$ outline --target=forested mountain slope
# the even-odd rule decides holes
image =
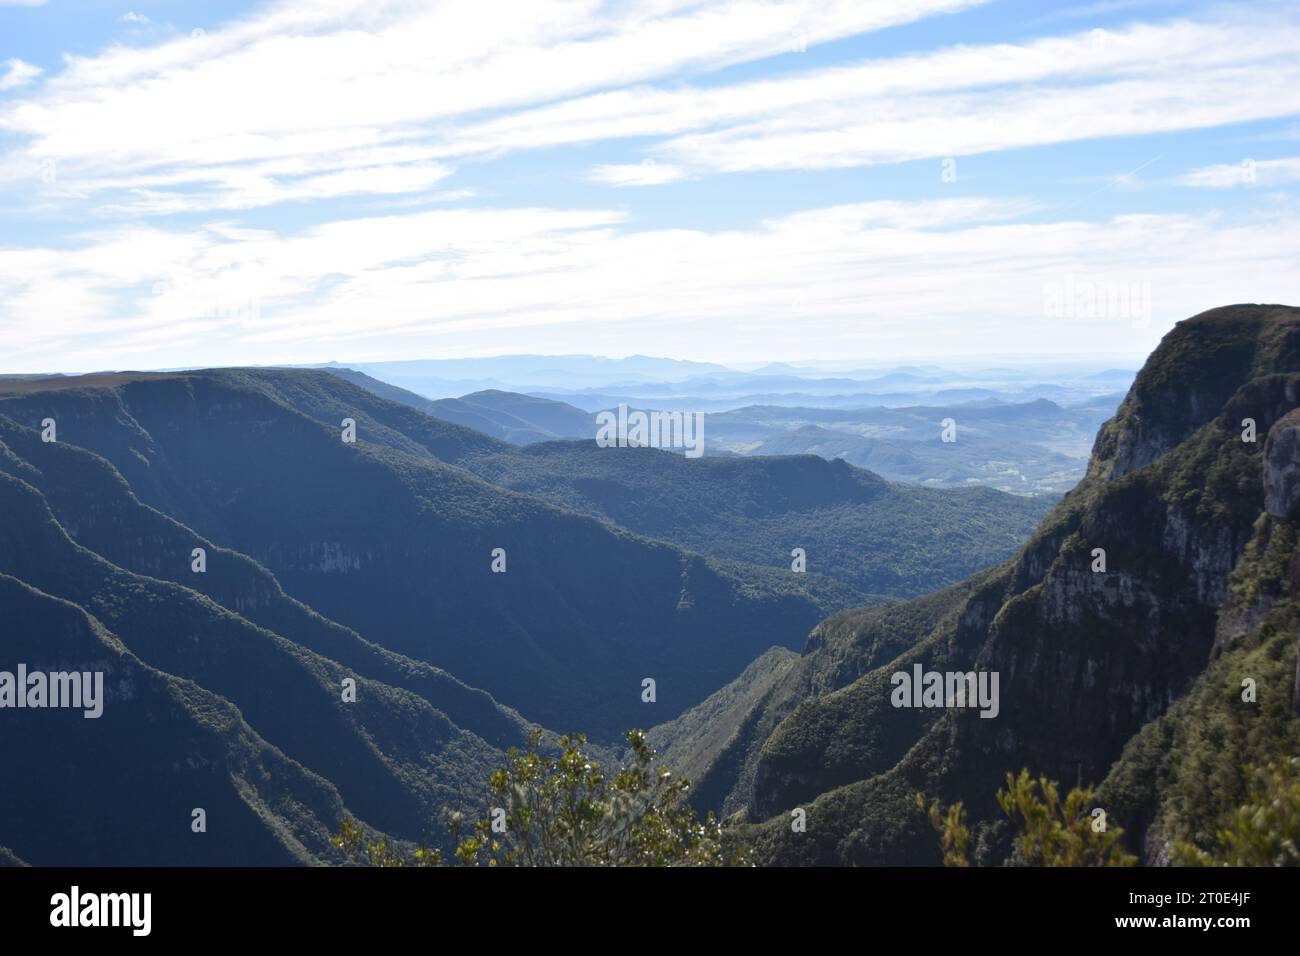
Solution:
[[[679,453],[651,448],[601,448],[594,442],[595,425],[589,420],[586,441],[539,441],[526,447],[479,443],[445,459],[498,486],[513,489],[705,555],[788,570],[793,548],[803,548],[809,571],[831,576],[863,596],[914,597],[958,581],[1011,555],[1050,507],[1053,498],[1010,495],[984,487],[932,489],[886,482],[870,471],[811,455],[688,459]],[[465,397],[498,411],[526,404],[530,420],[539,418],[564,434],[576,429],[568,414],[553,422],[543,414],[552,403],[496,391]],[[437,415],[446,407],[345,368],[331,371],[374,393]]]
[[[1051,499],[1020,497],[981,487],[939,490],[891,483],[843,461],[810,456],[687,459],[682,455],[651,448],[609,449],[590,442],[543,442],[529,447],[469,454],[460,464],[484,479],[709,555],[788,569],[793,548],[803,548],[809,570],[829,575],[863,593],[897,598],[918,596],[960,580],[1011,555],[1051,506]]]
[[[288,594],[379,646],[444,669],[545,726],[586,731],[611,739],[630,725],[653,723],[642,697],[644,678],[657,681],[655,712],[668,718],[725,684],[774,639],[794,641],[828,610],[851,602],[856,592],[825,578],[707,560],[488,484],[445,462],[501,443],[373,395],[323,372],[232,370],[168,375],[125,376],[87,382],[18,383],[0,393],[0,415],[20,427],[37,428],[47,417],[57,422],[58,442],[81,447],[109,460],[139,499],[216,545],[248,556],[273,573]],[[492,572],[494,549],[505,549],[507,573]],[[344,418],[356,422],[357,442],[342,441]],[[173,558],[183,568],[188,547]]]
[[[917,792],[965,802],[975,821],[1001,817],[991,798],[1006,771],[1025,767],[1066,783],[1100,783],[1112,817],[1151,861],[1166,858],[1171,839],[1207,840],[1217,816],[1242,793],[1252,764],[1296,750],[1300,732],[1294,702],[1296,675],[1296,419],[1288,416],[1300,401],[1300,310],[1278,306],[1238,306],[1214,310],[1178,324],[1152,355],[1115,417],[1099,433],[1086,480],[1054,509],[1015,558],[948,591],[903,604],[837,615],[816,628],[802,656],[750,699],[729,701],[737,731],[723,746],[710,739],[705,754],[677,751],[679,758],[711,766],[700,784],[756,824],[737,831],[768,863],[938,863],[936,837],[913,803]],[[890,677],[917,664],[927,670],[999,673],[1001,706],[992,720],[966,708],[895,708]],[[991,863],[1007,853],[1005,831],[993,826],[977,831],[977,855]],[[672,744],[676,731],[690,733],[689,715],[655,733]],[[807,810],[807,832],[791,832],[788,811]],[[1258,699],[1242,700],[1243,677],[1256,680]]]

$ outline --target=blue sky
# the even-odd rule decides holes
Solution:
[[[4,372],[552,353],[651,354],[710,361],[925,358],[980,354],[1146,354],[1176,320],[1229,301],[1296,301],[1300,243],[1300,15],[1294,4],[1046,3],[964,0],[817,2],[355,2],[205,3],[0,0],[0,326]]]

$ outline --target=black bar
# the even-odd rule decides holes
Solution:
[[[0,918],[7,934],[120,938],[203,944],[282,938],[335,944],[353,939],[373,943],[393,932],[392,943],[415,932],[436,937],[454,930],[545,944],[552,932],[608,925],[650,939],[665,930],[665,941],[689,938],[702,921],[736,935],[803,926],[821,931],[837,925],[858,935],[911,928],[921,939],[1031,940],[1048,931],[1057,939],[1185,937],[1197,933],[1230,943],[1244,932],[1280,933],[1293,924],[1299,879],[1291,870],[1165,869],[809,869],[553,871],[466,869],[292,869],[32,868],[0,870]],[[52,927],[55,894],[69,895],[74,885],[80,894],[150,893],[148,936],[136,936],[132,927]],[[1154,919],[1154,925],[1118,925],[1125,919]],[[1223,919],[1246,920],[1246,925],[1220,925]],[[1208,929],[1184,921],[1211,919]]]

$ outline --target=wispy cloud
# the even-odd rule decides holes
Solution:
[[[1273,186],[1296,182],[1300,182],[1300,157],[1256,161],[1248,158],[1234,164],[1219,164],[1193,169],[1179,178],[1178,183],[1186,186],[1217,189],[1251,186]]]
[[[1284,300],[1296,284],[1300,215],[1282,211],[1249,223],[1227,223],[1212,215],[1119,216],[1103,221],[1021,221],[1028,207],[1021,201],[969,198],[926,202],[877,202],[810,210],[770,220],[751,230],[634,229],[618,211],[547,209],[443,209],[335,222],[292,233],[221,225],[185,232],[133,226],[86,234],[73,249],[0,250],[0,307],[11,361],[27,368],[169,365],[182,355],[200,354],[213,363],[307,361],[343,352],[357,360],[404,354],[474,354],[535,349],[701,355],[700,328],[709,328],[712,359],[980,351],[994,341],[1022,352],[1093,351],[1100,336],[1118,350],[1149,348],[1165,322],[1231,300]],[[1158,325],[1149,329],[1107,316],[1063,319],[1044,312],[1045,293],[1067,284],[1146,289]]]
[[[774,78],[721,84],[654,86],[657,79],[786,53],[792,35],[814,43],[969,6],[967,0],[926,0],[904,4],[741,2],[710,5],[664,0],[637,17],[605,2],[517,7],[504,22],[491,5],[454,1],[431,8],[346,2],[275,5],[261,15],[146,48],[113,48],[94,58],[74,58],[37,96],[0,111],[0,127],[21,143],[0,160],[0,184],[29,181],[50,163],[57,164],[63,194],[125,215],[245,207],[321,195],[323,175],[379,194],[427,188],[433,170],[504,153],[578,143],[649,137],[652,163],[598,164],[586,172],[592,182],[614,186],[658,185],[703,175],[760,170],[818,170],[964,155],[1081,140],[1220,126],[1300,113],[1300,63],[1293,54],[1297,18],[1279,11],[1234,16],[1231,21],[1140,24],[1117,30],[1090,30],[1018,43],[965,46],[808,70],[788,70]]]
[[[598,183],[615,186],[648,186],[661,185],[677,181],[685,177],[685,170],[679,166],[657,163],[651,158],[637,164],[598,165],[592,168],[589,175],[591,180]]]
[[[598,94],[508,116],[461,130],[455,144],[464,151],[506,150],[616,138],[662,137],[652,152],[693,173],[785,169],[826,169],[952,156],[1095,138],[1201,128],[1300,112],[1300,64],[1292,54],[1296,24],[1177,23],[1112,31],[1096,30],[1026,43],[966,47],[784,75],[779,78],[703,88],[635,88]],[[1251,96],[1240,93],[1249,77]]]
[[[707,4],[686,0],[664,0],[641,7],[593,0],[566,4],[511,4],[507,16],[498,5],[477,0],[451,0],[434,6],[337,0],[333,2],[278,3],[259,15],[145,48],[114,47],[94,58],[70,57],[66,69],[48,83],[41,96],[0,111],[0,129],[26,142],[0,162],[0,180],[30,178],[43,162],[57,163],[60,181],[79,196],[115,175],[134,174],[146,188],[183,170],[339,155],[351,151],[425,145],[448,157],[464,151],[439,133],[447,122],[486,111],[514,109],[692,70],[710,70],[785,52],[796,33],[814,44],[975,5],[983,0],[912,0],[905,2],[754,0]],[[115,197],[118,208],[133,208],[129,197]],[[141,211],[159,208],[150,196]]]
[[[31,82],[43,72],[41,68],[20,59],[13,58],[3,62],[3,73],[0,73],[0,92],[18,88]]]

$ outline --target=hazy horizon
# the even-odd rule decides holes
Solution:
[[[480,355],[456,355],[352,360],[332,359],[286,362],[254,362],[242,364],[193,364],[153,367],[97,367],[34,369],[2,369],[0,375],[12,377],[55,375],[75,376],[112,373],[189,371],[213,368],[299,368],[371,366],[429,363],[467,363],[514,359],[579,359],[616,363],[640,359],[705,366],[718,366],[737,373],[753,374],[771,366],[787,366],[799,371],[833,375],[854,372],[886,371],[909,366],[932,366],[954,371],[987,371],[991,365],[1000,365],[1023,371],[1060,366],[1075,366],[1083,368],[1112,366],[1135,373],[1145,359],[1144,353],[985,353],[879,356],[834,359],[816,358],[792,360],[784,358],[750,361],[689,359],[642,353],[614,355],[573,352],[511,352]]]

